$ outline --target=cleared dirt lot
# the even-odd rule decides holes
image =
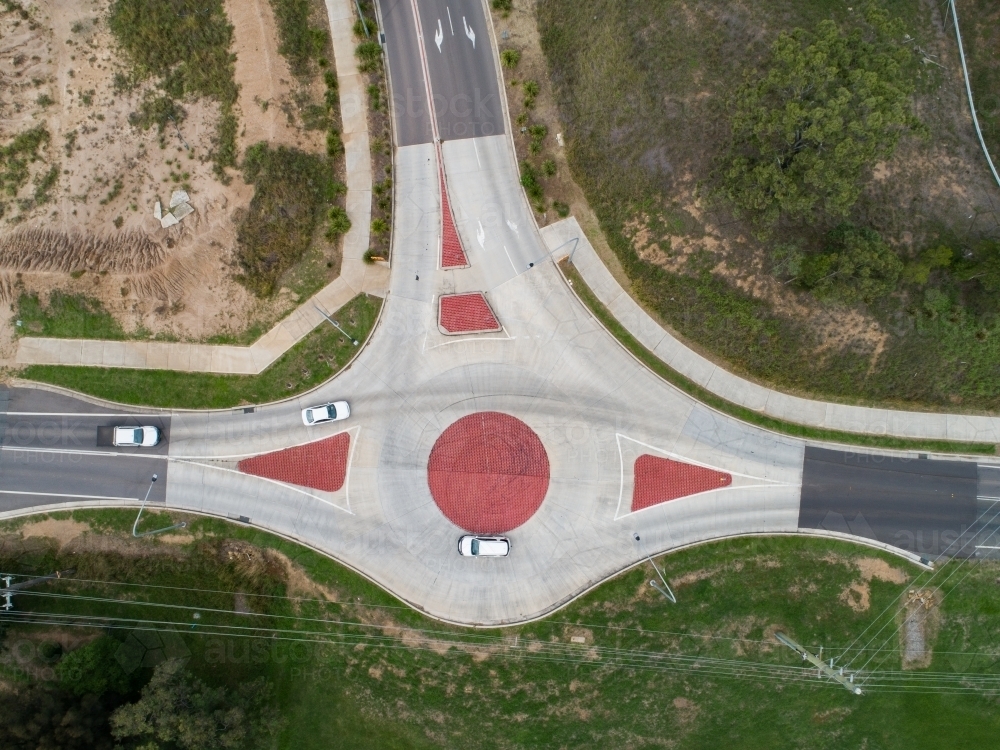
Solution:
[[[128,71],[106,24],[109,4],[101,0],[41,0],[22,13],[9,9],[0,13],[0,145],[9,145],[18,134],[41,127],[48,135],[27,162],[28,176],[12,195],[3,194],[4,211],[0,219],[0,303],[5,313],[0,328],[0,361],[13,355],[13,315],[19,295],[37,293],[43,304],[54,289],[98,299],[128,333],[192,339],[237,334],[251,325],[275,320],[297,303],[295,291],[283,289],[270,299],[259,300],[233,279],[236,227],[254,193],[235,171],[226,185],[214,174],[211,158],[220,106],[208,98],[181,102],[186,116],[158,131],[155,125],[145,131],[128,120],[154,85],[150,80],[127,91],[120,83]],[[238,145],[240,149],[262,140],[314,153],[323,150],[323,132],[304,129],[301,108],[323,95],[323,81],[301,82],[293,77],[279,51],[273,12],[267,0],[225,4],[234,32],[235,78],[240,87]],[[177,226],[164,229],[153,215],[155,201],[169,202],[172,191],[184,188],[195,211]],[[339,266],[339,247],[320,241],[334,276]]]

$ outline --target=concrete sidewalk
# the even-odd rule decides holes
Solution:
[[[918,439],[937,439],[968,442],[1000,443],[1000,418],[984,416],[900,411],[822,402],[789,395],[744,379],[729,372],[690,349],[655,321],[621,286],[604,265],[574,217],[541,228],[542,238],[555,260],[572,254],[572,262],[593,292],[631,334],[665,363],[706,390],[733,403],[771,417],[806,426],[847,432]]]
[[[389,275],[387,266],[364,264],[363,256],[369,245],[372,179],[365,85],[354,56],[355,42],[353,35],[354,12],[350,0],[326,0],[339,85],[347,184],[346,207],[353,226],[343,239],[342,263],[339,277],[301,305],[250,346],[236,346],[173,342],[88,340],[26,337],[20,340],[15,360],[18,365],[44,364],[169,370],[249,375],[259,374],[325,320],[315,306],[332,313],[362,292],[383,296],[388,292]]]

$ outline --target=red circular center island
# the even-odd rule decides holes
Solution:
[[[478,412],[459,419],[444,431],[432,448],[428,464],[428,482],[433,499],[447,518],[466,531],[477,534],[501,534],[516,528],[524,523],[537,511],[544,499],[549,483],[549,463],[542,441],[524,422],[501,412]]]

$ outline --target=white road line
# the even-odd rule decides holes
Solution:
[[[10,416],[41,416],[64,417],[84,417],[107,418],[160,418],[170,415],[151,414],[147,413],[143,414],[117,413],[73,413],[69,412],[65,413],[59,412],[14,412],[10,411],[1,413]]]
[[[455,34],[454,26],[452,20],[452,18],[450,12],[450,7],[446,7],[447,13],[449,20],[449,24],[451,29],[451,33],[453,37]]]
[[[169,456],[165,455],[142,453],[125,453],[89,450],[61,449],[37,448],[6,446],[0,446],[0,451],[35,453],[45,453],[110,457],[108,456],[135,458],[144,458],[164,460],[168,460]]]
[[[513,261],[505,245],[504,246],[504,250],[512,267],[516,275],[518,274],[518,270]]]
[[[477,159],[477,163],[480,169],[482,169],[482,167],[475,138],[472,139],[472,141],[474,146],[475,152]]]
[[[976,549],[977,549],[1000,550],[1000,546],[998,546],[976,545]]]
[[[49,492],[20,491],[14,490],[0,490],[0,494],[15,495],[21,495],[47,497],[76,498],[91,500],[107,500],[130,501],[139,501],[138,497],[95,496],[91,495],[75,494],[69,494]]]

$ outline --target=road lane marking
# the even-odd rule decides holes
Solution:
[[[91,450],[58,449],[6,446],[0,446],[0,451],[38,453],[52,453],[74,455],[101,456],[103,457],[114,456],[119,456],[139,458],[149,458],[163,460],[167,460],[169,455],[163,454],[135,453],[114,452]]]
[[[481,221],[478,221],[477,241],[478,241],[482,249],[485,249],[485,240],[486,234]]]
[[[105,413],[39,412],[16,412],[10,411],[1,413],[10,416],[41,416],[64,417],[84,417],[107,418],[123,418],[130,417],[135,418],[142,417],[157,418],[161,419],[170,416],[168,415],[153,414]]]
[[[504,246],[504,250],[512,267],[516,275],[518,274],[518,270],[513,261],[505,245]]]
[[[36,496],[47,497],[76,498],[91,500],[105,500],[134,501],[138,502],[139,497],[98,496],[78,494],[69,494],[49,492],[19,491],[15,490],[0,490],[0,494]]]
[[[452,18],[450,12],[450,7],[446,6],[446,8],[449,20],[449,24],[451,29],[451,32],[452,36],[455,36],[454,26],[452,20]]]
[[[440,54],[442,51],[442,45],[444,37],[443,32],[442,23],[440,19],[438,19],[438,27],[435,33],[434,39]]]
[[[466,36],[471,40],[473,48],[475,49],[475,44],[476,36],[474,31],[470,28],[466,22],[466,17],[463,16],[463,24],[465,28]]]

